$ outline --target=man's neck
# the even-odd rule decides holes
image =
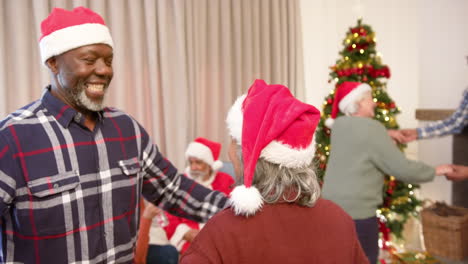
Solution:
[[[84,115],[85,120],[84,121],[84,126],[85,126],[91,131],[93,131],[95,127],[97,120],[97,118],[95,112],[93,116],[93,114],[88,115]]]
[[[95,127],[97,120],[97,113],[89,110],[83,109],[73,104],[66,96],[62,95],[54,84],[52,84],[50,90],[51,94],[60,100],[64,103],[68,105],[75,110],[83,115],[85,120],[84,121],[84,126],[88,128],[91,131],[93,131]]]

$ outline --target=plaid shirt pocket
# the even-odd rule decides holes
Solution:
[[[16,203],[16,208],[14,208],[14,229],[23,235],[35,239],[43,239],[48,236],[59,237],[63,236],[68,232],[76,228],[76,223],[69,222],[72,204],[76,202],[74,197],[77,189],[80,183],[80,180],[78,171],[71,171],[55,175],[42,177],[32,180],[27,183],[28,192],[32,199],[25,197]]]
[[[71,171],[65,173],[54,176],[41,178],[28,182],[28,187],[32,194],[33,195],[40,198],[70,190],[75,189],[80,182],[79,177],[79,171]]]
[[[140,163],[136,157],[134,158],[133,158],[125,160],[120,160],[118,163],[124,174],[129,176],[137,174],[141,169]]]

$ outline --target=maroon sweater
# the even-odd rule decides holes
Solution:
[[[354,264],[369,263],[358,241],[353,220],[339,207],[329,200],[319,199],[314,207],[310,208],[288,203],[267,204],[254,216],[248,218],[241,216],[236,216],[231,209],[226,209],[213,217],[197,236],[191,246],[182,257],[180,264],[240,264],[258,263],[281,264],[311,263],[324,264],[332,263],[343,264]]]

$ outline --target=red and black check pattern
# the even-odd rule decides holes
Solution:
[[[227,199],[223,194],[211,191],[180,175],[176,170],[159,152],[144,129],[131,117],[115,109],[104,109],[93,132],[83,125],[84,118],[78,112],[66,105],[46,91],[41,99],[11,114],[0,122],[0,208],[2,220],[0,263],[132,263],[138,225],[138,207],[140,195],[164,208],[171,213],[198,221],[204,221],[226,205]]]

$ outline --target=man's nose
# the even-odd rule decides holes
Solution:
[[[112,64],[106,62],[102,59],[100,59],[96,61],[96,68],[95,70],[96,74],[100,75],[101,76],[105,76],[112,77],[113,73],[113,71]]]

